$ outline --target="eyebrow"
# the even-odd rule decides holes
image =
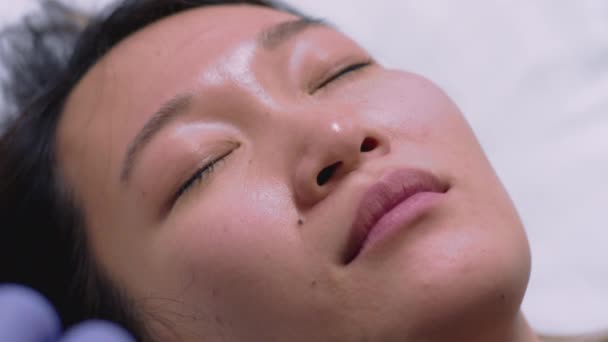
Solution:
[[[270,27],[262,31],[258,36],[258,41],[266,50],[273,50],[284,44],[293,37],[305,30],[315,27],[331,27],[325,20],[316,18],[305,17],[301,17],[297,19],[281,22]]]
[[[129,145],[123,161],[120,177],[122,182],[128,182],[139,155],[147,144],[161,131],[170,123],[187,111],[194,97],[192,94],[179,94],[170,100],[161,105],[159,109],[153,114]],[[319,26],[326,27],[331,27],[325,20],[305,17],[301,17],[297,19],[281,22],[261,31],[257,37],[258,44],[267,50],[273,50],[288,42],[293,37],[310,28]]]
[[[125,182],[128,181],[138,155],[154,136],[171,122],[182,114],[186,112],[192,101],[193,95],[189,94],[180,94],[163,104],[158,111],[153,114],[129,145],[126,155],[124,159],[121,174],[121,181]]]

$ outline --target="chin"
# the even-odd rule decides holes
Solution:
[[[505,330],[513,324],[519,315],[521,305],[528,283],[530,271],[530,256],[527,244],[518,246],[505,244],[499,248],[490,249],[483,246],[470,247],[467,252],[455,258],[428,264],[426,275],[420,278],[421,307],[419,313],[426,317],[415,330],[420,334],[436,334],[443,332],[451,336],[462,335],[464,341],[470,333],[483,327],[499,327],[503,326]],[[437,339],[455,341],[459,339]]]
[[[508,219],[498,220],[503,224],[494,226],[483,224],[465,224],[448,213],[443,217],[439,216],[410,232],[409,236],[394,245],[394,249],[377,259],[369,260],[369,267],[384,276],[383,292],[387,293],[385,312],[380,317],[390,317],[394,318],[385,331],[392,331],[391,336],[406,336],[408,341],[483,341],[484,328],[510,330],[520,316],[520,308],[528,283],[530,271],[530,250],[522,225],[517,215],[510,215]],[[383,336],[382,341],[398,340]]]

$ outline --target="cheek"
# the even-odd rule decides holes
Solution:
[[[222,288],[226,291],[241,291],[240,285],[271,282],[280,265],[280,260],[293,259],[298,248],[296,230],[290,228],[297,222],[285,190],[280,186],[261,181],[253,187],[242,184],[228,184],[220,181],[218,176],[217,187],[223,191],[212,189],[204,196],[188,198],[193,202],[188,209],[180,213],[179,217],[165,227],[166,232],[159,237],[157,246],[163,255],[161,259],[166,268],[176,273],[178,279],[197,277],[196,285],[211,290],[213,287]]]
[[[285,211],[268,202],[273,194],[260,192],[253,193],[245,191],[239,194],[223,193],[208,201],[200,201],[191,208],[172,224],[172,235],[165,238],[174,241],[170,249],[177,253],[180,260],[193,264],[198,268],[230,268],[240,265],[246,264],[248,259],[262,257],[266,254],[271,252],[273,245],[271,241],[278,239],[285,240],[286,230],[281,228],[288,223],[284,215]]]
[[[362,83],[357,88],[348,90],[359,93],[357,106],[363,109],[362,113],[367,120],[381,126],[390,134],[392,139],[407,144],[413,144],[424,145],[428,148],[439,149],[445,147],[470,149],[470,146],[477,146],[477,141],[465,119],[459,109],[443,91],[427,79],[417,75],[401,71],[384,70],[368,82]]]
[[[444,92],[431,82],[417,75],[399,71],[383,71],[374,80],[362,85],[357,90],[362,94],[358,103],[366,120],[378,126],[388,134],[399,155],[404,156],[405,162],[422,167],[428,167],[440,173],[450,181],[457,175],[463,180],[461,175],[470,175],[463,178],[482,178],[486,181],[493,181],[493,171],[472,130],[459,109]]]
[[[296,225],[297,217],[284,187],[261,181],[254,187],[236,187],[225,186],[228,190],[208,201],[200,199],[200,204],[195,205],[158,240],[157,248],[163,250],[160,265],[163,275],[163,281],[171,282],[163,295],[169,298],[179,298],[188,304],[178,309],[185,314],[193,311],[204,315],[215,315],[237,331],[254,331],[262,326],[273,326],[280,320],[295,322],[299,320],[285,318],[289,315],[297,317],[313,310],[304,310],[313,302],[312,293],[308,287],[315,272],[315,265],[306,257]]]

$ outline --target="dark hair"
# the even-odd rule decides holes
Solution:
[[[0,170],[0,282],[20,283],[31,287],[45,295],[57,309],[65,327],[86,319],[96,318],[114,321],[130,330],[138,340],[153,340],[153,336],[141,320],[142,314],[123,291],[113,284],[96,263],[90,252],[82,213],[70,187],[62,178],[55,153],[56,128],[66,99],[77,83],[94,64],[119,42],[152,22],[195,7],[228,4],[246,4],[270,7],[299,15],[292,9],[263,0],[128,0],[94,17],[89,17],[56,1],[49,0],[44,2],[39,13],[25,17],[20,25],[3,30],[1,37],[1,54],[6,73],[3,82],[3,90],[6,103],[4,123],[0,125]]]

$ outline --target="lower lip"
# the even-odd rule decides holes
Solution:
[[[381,241],[390,238],[396,232],[409,227],[425,213],[429,211],[438,204],[445,193],[429,192],[420,192],[408,198],[399,204],[380,218],[378,222],[371,229],[364,242],[359,254],[363,253],[367,250]]]

